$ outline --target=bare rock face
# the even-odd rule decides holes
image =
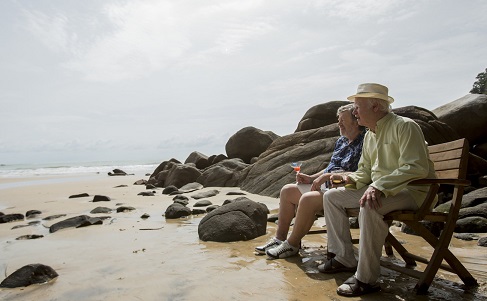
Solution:
[[[249,165],[245,163],[240,159],[227,159],[215,164],[204,170],[200,177],[196,181],[200,183],[205,187],[231,187],[238,186],[237,172],[242,170]]]
[[[225,242],[249,240],[260,236],[266,233],[267,214],[268,210],[265,205],[255,202],[245,197],[241,197],[232,202],[222,206],[208,213],[200,222],[198,229],[199,238],[204,241],[210,241]]]
[[[319,128],[301,131],[278,138],[262,153],[254,164],[250,165],[239,173],[239,186],[244,190],[253,193],[275,197],[279,196],[280,190],[284,185],[295,181],[295,174],[289,164],[294,161],[303,161],[301,171],[307,174],[313,174],[325,168],[328,164],[333,152],[335,143],[340,135],[337,124],[336,109],[334,107],[333,123]],[[434,114],[425,109],[413,106],[409,106],[393,110],[396,114],[413,119],[419,124],[425,136],[427,142],[432,145],[458,139],[458,134],[446,124],[438,120]],[[330,110],[327,106],[322,105],[323,110]]]
[[[263,131],[254,127],[245,127],[230,137],[225,147],[226,152],[229,158],[238,158],[242,159],[245,163],[249,163],[253,157],[258,157],[261,153],[265,151],[270,144],[279,136],[269,131]]]
[[[468,94],[468,95],[437,108],[432,112],[437,116],[439,120],[447,124],[451,127],[462,137],[467,138],[472,146],[478,144],[487,142],[487,95],[483,94]]]
[[[50,267],[42,264],[29,264],[17,270],[6,278],[0,283],[0,287],[4,288],[8,288],[25,287],[34,284],[39,284],[46,283],[58,277],[58,275],[56,271]]]

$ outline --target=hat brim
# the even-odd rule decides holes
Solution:
[[[355,102],[355,98],[372,98],[381,99],[386,101],[390,104],[394,102],[394,100],[392,97],[383,95],[384,94],[372,93],[359,93],[361,94],[357,94],[347,97],[347,99],[353,102],[354,100]]]

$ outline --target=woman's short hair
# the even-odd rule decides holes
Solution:
[[[354,108],[354,107],[353,103],[349,103],[351,104],[344,105],[339,107],[337,111],[337,116],[338,118],[339,114],[345,111],[350,111],[350,112],[354,118],[355,118],[352,113],[352,112]]]

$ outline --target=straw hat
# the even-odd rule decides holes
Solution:
[[[388,88],[382,85],[374,83],[363,83],[365,84],[360,84],[357,89],[357,94],[348,97],[347,99],[351,101],[354,101],[356,97],[373,98],[381,99],[386,101],[390,104],[394,102],[394,100],[392,97],[388,96]]]

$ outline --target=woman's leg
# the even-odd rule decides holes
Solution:
[[[304,193],[299,200],[299,203],[293,228],[292,232],[288,239],[287,239],[290,245],[295,247],[299,247],[301,239],[306,235],[312,226],[316,218],[316,214],[323,210],[323,196],[321,192],[315,191],[309,191],[311,192]]]
[[[302,195],[297,185],[295,184],[287,184],[281,189],[280,196],[280,200],[278,218],[278,225],[276,233],[276,238],[283,241],[286,240],[291,222],[295,215],[296,208]]]

